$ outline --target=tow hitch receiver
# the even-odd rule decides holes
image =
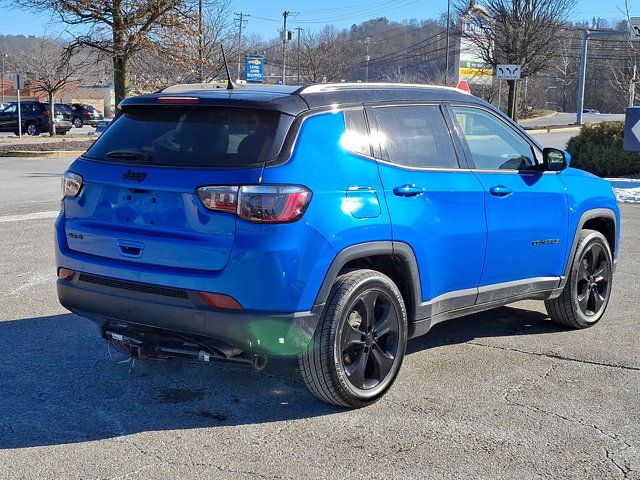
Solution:
[[[253,366],[256,370],[262,370],[266,365],[267,360],[265,355],[250,354],[216,339],[186,335],[181,333],[158,329],[147,328],[118,323],[103,325],[102,329],[102,337],[111,345],[129,354],[132,358],[145,359],[178,359],[195,360],[206,363],[217,361]]]

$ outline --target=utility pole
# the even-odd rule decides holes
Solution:
[[[238,53],[237,76],[237,80],[240,80],[241,71],[242,55],[242,31],[244,25],[247,21],[245,17],[250,16],[242,11],[238,13],[234,13],[236,22],[238,23]]]
[[[448,84],[449,73],[450,67],[450,52],[449,54],[450,46],[450,14],[451,0],[447,0],[447,8],[446,41],[446,55],[445,78],[445,85]]]
[[[2,59],[2,77],[0,81],[0,83],[2,90],[2,99],[0,103],[4,106],[5,100],[5,82],[4,84],[5,76],[5,59],[8,58],[8,54],[4,53],[0,55]]]
[[[370,61],[369,48],[371,40],[370,37],[366,37],[365,42],[365,47],[366,51],[365,58],[366,63],[365,74],[365,82],[368,83],[369,79],[369,63]]]
[[[301,55],[300,45],[301,37],[301,31],[304,29],[301,27],[296,27],[297,35],[297,80],[298,86],[300,83],[300,75]]]
[[[203,12],[203,0],[199,0],[198,7],[198,30],[199,34],[198,43],[198,49],[199,69],[198,74],[200,83],[204,82],[204,43]]]
[[[283,48],[282,55],[283,68],[282,75],[282,85],[286,85],[286,46],[288,34],[287,29],[287,18],[291,12],[285,10],[283,13],[283,19],[282,44]]]

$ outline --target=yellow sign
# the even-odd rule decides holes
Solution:
[[[489,69],[475,68],[465,68],[461,67],[459,70],[459,77],[461,78],[466,77],[464,78],[483,77],[493,77],[493,71]]]

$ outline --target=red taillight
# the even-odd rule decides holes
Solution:
[[[234,298],[227,295],[216,293],[203,292],[199,292],[199,295],[204,302],[208,305],[215,308],[238,310],[242,310],[243,308]]]
[[[57,274],[59,279],[68,281],[72,280],[75,274],[75,271],[67,268],[59,267],[58,270]]]
[[[210,186],[202,187],[197,190],[200,199],[205,207],[210,210],[232,213],[245,220],[258,223],[288,223],[298,220],[305,212],[311,198],[311,191],[304,187],[293,185],[256,185],[254,186]]]
[[[42,113],[44,117],[48,117],[49,115],[49,111],[45,109]]]
[[[83,111],[82,112],[82,116],[87,117],[91,116],[90,115],[90,112],[89,112],[85,110]]]
[[[199,103],[199,98],[195,97],[168,96],[164,96],[156,98],[156,103],[165,104],[194,104]]]

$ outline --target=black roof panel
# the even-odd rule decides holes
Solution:
[[[121,104],[123,108],[134,105],[147,105],[156,103],[159,97],[197,97],[200,105],[231,106],[275,110],[294,116],[311,109],[350,104],[359,104],[371,102],[462,101],[474,101],[481,102],[481,100],[457,89],[445,87],[421,85],[373,83],[362,84],[357,83],[342,83],[338,84],[323,84],[306,87],[269,85],[241,84],[230,90],[224,85],[204,84],[193,84],[177,85],[156,93],[126,98]]]

